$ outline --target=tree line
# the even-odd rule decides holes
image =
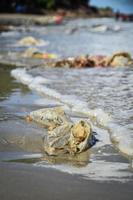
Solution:
[[[0,12],[15,12],[20,11],[24,12],[29,10],[30,11],[39,9],[43,8],[46,9],[50,9],[52,10],[60,8],[71,9],[77,9],[81,7],[88,7],[89,0],[33,0],[35,1],[31,0],[0,0]]]

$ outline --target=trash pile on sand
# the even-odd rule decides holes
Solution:
[[[45,129],[46,128],[48,129],[48,133],[45,135],[43,139],[44,143],[44,151],[49,155],[53,155],[68,154],[73,155],[78,154],[84,151],[85,151],[91,147],[98,141],[95,136],[92,130],[91,126],[87,121],[83,120],[79,121],[80,122],[73,123],[69,117],[67,116],[62,108],[44,108],[46,109],[42,109],[35,111],[31,112],[29,116],[26,119],[29,121],[34,121],[43,125]]]
[[[101,55],[91,56],[90,55],[84,56],[72,57],[65,59],[54,62],[49,62],[44,64],[44,66],[55,67],[73,68],[78,68],[95,67],[118,67],[133,66],[133,60],[130,54],[126,52],[119,52],[117,53],[116,53],[111,56],[105,56]]]

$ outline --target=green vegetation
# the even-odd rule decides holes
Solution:
[[[39,6],[41,6],[48,9],[63,8],[70,8],[74,9],[78,8],[82,6],[87,7],[88,5],[88,0],[35,0],[35,3]]]
[[[60,8],[65,9],[76,9],[86,7],[84,8],[88,7],[88,4],[89,0],[33,0],[0,0],[0,12],[13,12],[30,13],[31,12],[35,13],[39,11],[39,9],[45,9],[52,10]]]

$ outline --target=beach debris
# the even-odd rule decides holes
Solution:
[[[92,59],[91,61],[88,56],[79,56],[75,58],[74,57],[70,57],[66,59],[55,61],[57,62],[50,62],[45,64],[46,66],[57,67],[72,68],[77,68],[90,67],[94,67],[95,64]]]
[[[32,56],[32,57],[40,59],[56,59],[59,57],[55,54],[49,53],[45,53],[37,51],[33,53]]]
[[[133,59],[129,53],[127,52],[119,52],[115,53],[110,56],[102,55],[83,55],[75,57],[70,57],[62,59],[58,59],[58,55],[45,52],[41,52],[41,51],[34,47],[35,48],[32,47],[23,52],[17,52],[19,53],[13,52],[9,52],[8,54],[4,55],[0,55],[0,63],[5,65],[5,64],[9,66],[20,66],[20,61],[19,60],[19,59],[23,59],[23,63],[22,61],[21,66],[25,67],[29,65],[29,60],[31,64],[30,65],[32,68],[32,64],[34,68],[34,61],[38,62],[36,66],[44,68],[73,68],[80,69],[84,68],[103,67],[133,67]],[[32,59],[26,59],[30,57]],[[41,61],[40,63],[37,61]],[[33,59],[32,58],[36,58],[34,59]]]
[[[47,108],[34,111],[30,113],[29,118],[36,122],[41,124],[46,128],[48,129],[48,133],[43,137],[44,145],[44,150],[48,155],[52,155],[69,154],[74,155],[82,152],[85,151],[91,147],[98,141],[93,133],[90,123],[86,120],[81,120],[78,122],[73,123],[70,118],[66,115],[63,109],[59,107],[60,108]]]
[[[59,57],[55,54],[53,54],[44,52],[40,52],[37,48],[31,47],[27,49],[25,50],[27,51],[25,51],[19,55],[26,58],[30,58],[45,59],[56,59]]]
[[[106,64],[106,56],[102,55],[91,55],[93,56],[90,55],[88,59],[89,59],[94,62],[94,67],[104,67]]]
[[[37,110],[30,113],[31,120],[32,118],[34,122],[35,121],[41,124],[46,128],[49,130],[53,130],[54,128],[62,125],[71,121],[70,120],[66,115],[63,109],[59,107],[55,108],[48,108],[48,109],[46,108]]]
[[[47,45],[48,43],[48,42],[41,39],[37,39],[31,36],[26,37],[22,38],[19,42],[18,40],[18,45],[23,46],[38,46]]]
[[[70,138],[69,142],[70,140],[70,148],[72,152],[73,153],[77,153],[77,152],[79,153],[84,151],[88,149],[92,146],[94,146],[91,144],[94,144],[92,140],[94,139],[93,136],[94,136],[92,131],[91,125],[86,121],[81,120],[81,121],[78,122],[74,124],[72,128],[71,129]],[[96,137],[95,140],[96,142]]]
[[[119,52],[114,54],[110,57],[107,57],[106,60],[105,64],[108,66],[116,67],[116,66],[120,67],[123,66],[121,67],[126,66],[130,66],[132,65],[133,67],[133,59],[132,59],[130,54],[126,52]]]
[[[29,47],[29,48],[24,51],[25,52],[20,53],[20,56],[27,58],[32,57],[34,53],[39,51],[37,48],[33,47]]]
[[[50,67],[75,68],[80,68],[97,67],[118,67],[133,66],[133,60],[130,54],[126,52],[119,52],[112,55],[113,56],[95,55],[90,55],[74,57],[70,57],[66,59],[60,60],[58,60],[54,62],[49,62],[44,64],[43,66]]]

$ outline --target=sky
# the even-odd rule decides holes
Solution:
[[[106,7],[108,6],[113,8],[115,12],[116,11],[118,10],[124,13],[133,13],[133,0],[92,0],[90,1],[92,6],[93,5],[100,7]]]

